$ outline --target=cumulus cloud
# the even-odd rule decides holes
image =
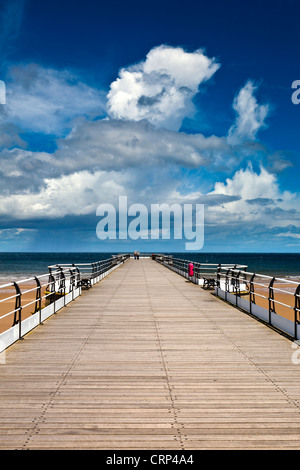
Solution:
[[[254,171],[250,164],[246,169],[241,169],[235,172],[232,178],[227,178],[225,182],[216,182],[213,190],[208,194],[234,196],[240,196],[239,200],[235,201],[230,201],[214,208],[209,215],[211,221],[222,223],[233,223],[240,222],[244,224],[261,224],[265,226],[272,227],[279,226],[283,227],[293,223],[300,226],[299,196],[295,193],[288,191],[282,191],[276,175],[268,172],[265,168],[261,167],[259,172]]]
[[[0,211],[0,216],[10,218],[22,219],[63,217],[67,215],[77,215],[77,216],[95,213],[98,204],[109,201],[111,202],[115,201],[118,195],[125,191],[121,180],[127,180],[122,174],[118,173],[100,171],[94,172],[83,171],[81,172],[75,172],[70,175],[66,175],[56,178],[45,178],[43,187],[39,191],[33,192],[23,192],[19,194],[13,194],[2,197]]]
[[[228,138],[229,143],[233,144],[237,144],[246,140],[255,140],[258,131],[266,126],[265,120],[269,112],[269,106],[266,104],[262,105],[258,104],[257,100],[254,95],[257,88],[251,80],[249,80],[236,96],[233,103],[233,107],[237,114],[236,120],[233,126],[229,129]]]
[[[24,192],[29,193],[36,192],[40,190],[44,183],[44,179],[52,175],[59,176],[59,172],[56,169],[56,162],[54,156],[45,152],[36,152],[25,150],[27,149],[15,148],[9,149],[5,148],[0,153],[1,164],[0,171],[0,182],[2,195],[17,194]]]
[[[124,119],[137,121],[145,119],[155,125],[178,131],[184,117],[193,112],[192,99],[198,91],[198,87],[213,76],[219,67],[214,58],[208,58],[201,49],[190,53],[178,47],[176,48],[162,45],[153,49],[148,53],[146,60],[133,66],[121,69],[119,76],[111,85],[107,98],[107,108],[109,116],[115,119]]]
[[[178,133],[162,129],[156,129],[146,121],[132,122],[105,120],[90,121],[84,120],[77,123],[67,138],[62,138],[57,141],[57,150],[52,153],[33,151],[21,148],[3,149],[0,153],[1,162],[0,177],[2,193],[19,193],[23,191],[35,192],[40,190],[46,178],[59,178],[60,176],[82,171],[123,171],[127,169],[148,169],[153,171],[152,180],[162,173],[162,168],[168,168],[171,173],[180,168],[194,169],[211,165],[212,167],[218,164],[217,155],[222,155],[229,151],[226,140],[215,136],[205,137],[201,134],[191,135],[182,132]]]
[[[205,204],[205,221],[207,225],[226,226],[242,223],[246,227],[253,227],[257,225],[268,227],[284,227],[292,223],[300,228],[299,196],[290,192],[281,190],[276,176],[262,167],[258,173],[250,167],[236,171],[232,177],[223,182],[215,183],[213,190],[205,193],[187,188],[182,193],[182,186],[179,178],[180,172],[171,171],[166,167],[161,167],[157,164],[153,169],[146,166],[138,165],[120,170],[108,170],[94,168],[77,170],[64,175],[50,177],[44,176],[39,187],[27,184],[27,188],[20,191],[3,193],[0,211],[0,216],[21,220],[43,218],[58,218],[72,215],[81,216],[95,213],[96,209],[100,203],[113,203],[117,207],[119,195],[126,195],[131,204],[138,202],[148,205],[152,203],[183,203]],[[37,161],[41,161],[48,156],[41,154]]]
[[[195,135],[175,132],[163,129],[157,129],[147,121],[135,122],[108,120],[99,120],[94,122],[84,121],[77,124],[67,139],[58,140],[59,149],[56,153],[57,160],[63,163],[64,168],[74,168],[74,165],[83,165],[87,168],[95,166],[104,169],[120,169],[129,167],[163,165],[181,165],[185,167],[194,168],[215,163],[213,155],[221,154],[229,151],[226,140],[215,136],[205,137],[200,134]]]
[[[0,173],[2,192],[2,209],[0,214],[20,218],[37,218],[62,217],[66,215],[81,215],[94,212],[100,202],[115,202],[118,195],[125,194],[134,202],[201,203],[207,207],[207,223],[229,223],[241,221],[254,221],[258,219],[268,224],[289,222],[298,213],[299,201],[292,193],[281,191],[278,182],[278,175],[262,167],[259,173],[254,171],[251,165],[234,173],[232,177],[214,184],[213,190],[204,193],[196,189],[204,183],[200,172],[198,181],[194,181],[194,186],[189,187],[191,180],[182,179],[182,169],[216,169],[217,154],[221,155],[229,149],[225,139],[212,136],[207,138],[200,134],[192,135],[154,128],[148,121],[131,122],[108,120],[89,121],[83,120],[76,125],[68,137],[58,140],[58,150],[52,154],[21,149],[3,150],[0,155],[2,163]]]
[[[275,175],[268,172],[262,167],[260,173],[256,173],[252,168],[250,164],[245,170],[241,169],[236,172],[231,179],[227,178],[225,183],[221,182],[217,182],[212,193],[217,194],[235,195],[238,194],[244,199],[265,198],[273,199],[278,196],[278,187]]]
[[[35,152],[16,148],[9,150],[5,149],[0,153],[1,161],[0,177],[2,194],[0,214],[17,218],[62,216],[93,211],[99,202],[111,202],[115,194],[126,194],[132,201],[157,202],[165,201],[176,187],[181,184],[181,168],[191,169],[206,165],[210,162],[212,149],[221,152],[224,148],[223,140],[215,137],[207,138],[200,135],[191,135],[163,130],[157,131],[147,122],[132,123],[109,121],[82,122],[69,137],[58,142],[58,150],[52,154],[45,152]]]
[[[107,117],[99,119],[99,115],[105,115],[104,96],[100,91],[90,87],[68,72],[48,69],[35,65],[11,67],[6,109],[0,122],[0,146],[5,147],[1,152],[0,184],[2,193],[0,215],[4,219],[17,220],[60,218],[67,216],[83,217],[95,213],[99,203],[117,203],[119,195],[127,195],[129,203],[203,203],[206,208],[206,224],[211,227],[222,225],[222,230],[234,226],[261,227],[286,226],[292,222],[300,227],[299,199],[296,195],[280,189],[277,174],[288,165],[285,155],[278,152],[270,156],[265,148],[255,140],[259,129],[264,128],[269,106],[258,104],[255,94],[256,88],[250,81],[240,90],[233,103],[237,116],[235,123],[224,137],[178,132],[183,118],[193,111],[192,99],[201,85],[212,77],[219,67],[215,60],[209,58],[200,50],[189,53],[180,48],[161,46],[151,50],[144,61],[121,70],[118,79],[112,83],[107,98]],[[56,134],[56,150],[51,153],[28,150],[18,135],[18,129]],[[245,169],[238,169],[249,156],[259,161],[262,154],[268,167],[261,166],[260,173],[249,166]],[[223,180],[229,169],[232,176]]]

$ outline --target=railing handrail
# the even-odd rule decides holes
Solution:
[[[274,278],[274,276],[266,275],[268,274],[255,273],[247,271],[243,271],[236,268],[232,268],[232,271],[237,272],[237,271],[243,274],[252,275],[254,275],[258,277],[262,277],[270,279]],[[293,283],[291,284],[299,285],[299,283],[290,279],[282,278],[275,276],[276,281],[285,282],[289,283],[289,284]],[[300,279],[300,274],[299,277]]]
[[[103,263],[122,258],[131,256],[127,253],[125,254],[112,255],[110,258],[106,258],[104,259],[91,262],[81,263],[59,263],[47,266],[49,267],[47,268],[53,268],[67,266],[67,267],[86,266],[91,266],[94,264],[96,264]]]

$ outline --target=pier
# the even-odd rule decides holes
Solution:
[[[174,271],[174,262],[169,260],[169,270],[164,259],[156,260],[141,257],[138,261],[132,258],[124,260],[92,287],[81,290],[77,296],[39,324],[5,350],[5,360],[0,366],[0,448],[12,450],[40,449],[171,450],[218,449],[300,449],[300,365],[295,359],[298,347],[291,338],[280,332],[277,328],[218,295],[215,290],[202,288],[197,282]],[[219,289],[221,272],[219,268]]]

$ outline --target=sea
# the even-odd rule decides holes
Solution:
[[[300,253],[291,253],[194,253],[167,253],[176,258],[185,259],[196,262],[218,264],[237,264],[246,265],[248,272],[296,280],[300,279]],[[4,252],[0,254],[0,284],[48,273],[48,266],[56,264],[89,263],[95,262],[109,258],[115,253],[89,253],[85,252],[81,253],[76,252],[72,253],[61,253],[13,252]]]

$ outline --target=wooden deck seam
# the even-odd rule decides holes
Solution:
[[[144,265],[143,270],[144,274],[146,287],[149,303],[150,303],[152,316],[159,348],[159,352],[161,357],[161,359],[165,374],[166,382],[168,388],[169,398],[170,398],[174,421],[173,425],[177,435],[173,438],[179,439],[180,445],[182,450],[185,450],[184,443],[184,439],[181,432],[183,425],[178,422],[178,418],[172,388],[170,384],[169,376],[166,364],[166,359],[164,356],[162,348],[161,340],[156,320],[154,314],[154,308],[152,303],[150,294],[146,275]]]
[[[174,450],[207,449],[300,449],[300,415],[296,406],[300,400],[300,367],[292,363],[291,343],[263,325],[220,300],[176,273],[151,260],[130,260],[45,323],[43,327],[36,329],[8,351],[6,364],[0,368],[0,449],[103,449],[107,450],[136,449]]]
[[[296,408],[299,413],[300,411],[300,406],[298,402],[292,399],[278,383],[268,375],[268,373],[259,366],[239,345],[237,345],[235,341],[227,335],[217,322],[209,318],[202,309],[203,315],[212,323],[217,327],[222,334],[226,337],[228,341],[232,343],[235,348],[258,370],[260,374],[262,374],[266,379],[268,381],[276,388],[278,392],[284,396],[288,402]]]
[[[61,378],[57,385],[56,389],[50,395],[48,403],[46,403],[39,417],[35,419],[35,424],[33,428],[29,428],[27,435],[26,441],[22,447],[25,451],[29,447],[30,449],[30,441],[33,437],[33,436],[38,434],[40,430],[40,425],[43,421],[45,415],[47,411],[51,406],[55,398],[58,394],[75,364],[89,340],[95,329],[99,325],[104,314],[106,308],[115,294],[116,294],[126,275],[125,272],[123,277],[120,281],[115,287],[113,296],[108,299],[106,305],[102,308],[98,318],[91,328],[90,331],[79,348],[66,371],[63,373]],[[58,316],[59,312],[56,313]],[[73,300],[76,301],[77,299]]]
[[[293,405],[297,410],[300,414],[300,402],[297,400],[293,400],[281,386],[274,380],[268,375],[266,371],[261,368],[256,362],[251,359],[241,347],[237,345],[235,341],[227,335],[221,327],[219,323],[209,317],[201,307],[196,303],[195,306],[205,317],[208,321],[214,325],[227,340],[229,342],[258,370],[260,374],[262,374],[266,379],[268,381],[273,384],[277,391],[283,395],[289,403]],[[188,298],[183,290],[179,289],[182,295],[186,298],[188,302],[194,303],[193,298]],[[222,299],[217,299],[221,302],[222,302]],[[254,322],[257,319],[252,318]],[[232,305],[231,306],[232,308],[236,308]],[[235,310],[240,311],[240,308]],[[196,288],[199,287],[195,285]]]

